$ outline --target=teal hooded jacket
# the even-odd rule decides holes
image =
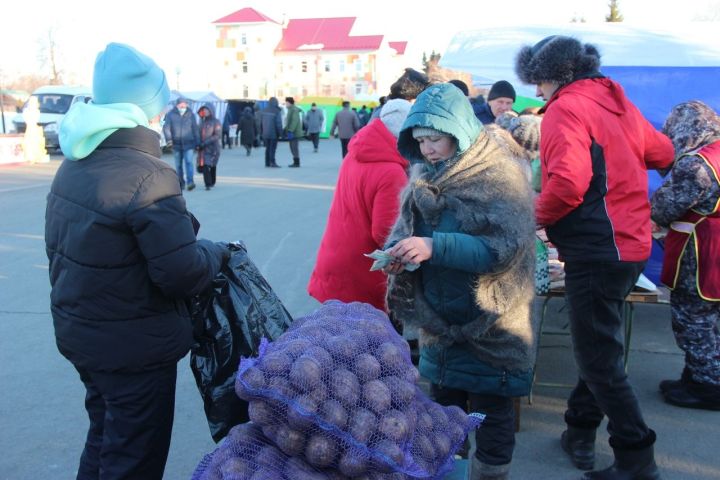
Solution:
[[[427,304],[452,328],[461,328],[486,315],[475,302],[475,292],[478,275],[493,274],[498,267],[498,255],[480,235],[464,234],[462,220],[454,209],[445,207],[431,224],[422,214],[415,214],[413,222],[413,236],[433,238],[432,257],[418,269],[418,285]],[[402,155],[415,164],[422,163],[429,183],[460,158],[476,143],[484,128],[477,119],[467,98],[452,84],[439,84],[431,87],[418,97],[402,127],[398,140],[398,148]],[[498,364],[498,359],[481,359],[469,343],[421,343],[420,373],[434,384],[472,392],[511,396],[527,394],[531,378],[531,369],[511,369]],[[416,127],[432,128],[455,137],[458,149],[454,157],[433,165],[423,159],[417,140],[412,137],[412,130]],[[532,207],[528,196],[528,217],[530,219]],[[515,356],[515,350],[508,347],[508,355]],[[481,153],[477,161],[483,161]],[[504,346],[498,345],[498,351]]]

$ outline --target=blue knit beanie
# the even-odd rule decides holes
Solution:
[[[170,96],[170,91],[164,73],[152,59],[128,45],[117,43],[110,43],[96,58],[93,81],[93,103],[100,104],[127,103],[135,104],[142,109],[149,119],[159,114],[168,103]]]

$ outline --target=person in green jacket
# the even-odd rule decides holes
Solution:
[[[295,105],[295,101],[293,97],[285,97],[287,113],[285,135],[288,140],[291,153],[293,157],[293,163],[289,165],[289,167],[300,168],[300,158],[298,141],[304,134],[301,110]]]
[[[399,152],[413,163],[409,185],[402,194],[399,216],[384,247],[396,260],[384,270],[389,274],[388,305],[391,313],[405,325],[418,327],[420,337],[420,374],[430,381],[433,399],[444,405],[455,405],[487,415],[483,425],[476,432],[477,449],[472,456],[469,475],[471,480],[507,479],[515,443],[513,397],[527,395],[531,385],[539,325],[531,314],[535,265],[534,222],[530,185],[511,152],[506,134],[494,125],[481,126],[467,98],[452,84],[436,84],[419,94],[402,128],[398,140]],[[405,269],[406,264],[420,264],[412,273]]]

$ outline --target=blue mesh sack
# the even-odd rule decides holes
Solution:
[[[246,423],[233,427],[217,449],[203,458],[192,476],[192,480],[324,480],[332,478],[307,465],[301,458],[290,458],[282,452],[265,437],[260,427],[251,423]]]
[[[483,417],[480,413],[469,416],[457,407],[444,407],[430,400],[416,385],[420,375],[412,364],[408,343],[398,335],[384,313],[367,304],[330,301],[311,314],[296,320],[288,331],[271,343],[262,342],[258,358],[242,358],[235,387],[239,397],[249,402],[249,416],[252,422],[262,427],[268,439],[290,457],[300,457],[315,468],[338,473],[344,478],[365,478],[369,475],[397,474],[396,478],[440,478],[453,469],[454,454],[464,442],[468,432],[479,425]]]

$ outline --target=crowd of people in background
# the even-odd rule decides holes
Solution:
[[[586,479],[660,479],[654,452],[656,434],[646,422],[623,365],[622,306],[649,258],[653,231],[668,228],[663,282],[671,288],[672,323],[678,346],[685,352],[685,367],[679,379],[662,381],[659,388],[668,404],[720,411],[720,266],[720,116],[701,101],[684,102],[672,111],[661,133],[654,128],[624,94],[621,86],[601,73],[599,49],[571,37],[553,36],[520,48],[515,60],[516,74],[546,102],[542,108],[515,112],[516,90],[506,79],[492,84],[483,102],[460,79],[436,84],[416,70],[406,69],[375,108],[355,111],[346,100],[331,122],[329,133],[339,139],[343,159],[308,291],[317,300],[363,301],[387,313],[400,333],[416,343],[419,373],[430,382],[433,400],[488,415],[475,436],[475,449],[464,448],[458,453],[469,459],[469,480],[509,479],[515,444],[513,398],[530,393],[540,325],[533,314],[536,230],[544,230],[565,261],[565,288],[578,380],[567,401],[560,445]],[[206,191],[214,187],[221,151],[239,143],[250,157],[253,148],[264,147],[265,168],[277,168],[278,141],[287,139],[293,168],[301,167],[299,139],[307,137],[316,153],[328,119],[315,102],[303,113],[292,97],[269,99],[263,108],[246,106],[234,123],[216,118],[211,104],[190,112],[188,99],[180,98],[165,117],[163,133],[173,149],[175,172],[165,164],[147,123],[167,106],[169,91],[164,74],[150,58],[126,45],[110,44],[95,63],[93,103],[73,105],[61,127],[60,142],[66,157],[52,184],[46,218],[46,240],[52,288],[52,310],[59,350],[75,366],[87,390],[86,406],[91,423],[78,478],[97,478],[98,471],[120,478],[161,479],[170,440],[177,363],[188,351],[192,338],[184,298],[205,289],[229,256],[225,246],[196,238],[198,222],[186,209],[181,190],[194,190],[194,172],[202,173]],[[615,462],[605,469],[595,470],[596,431],[605,416]],[[649,202],[647,174],[649,168],[672,174]],[[362,255],[378,249],[392,258],[381,270],[370,271],[372,260]],[[237,125],[233,143],[230,125]]]

